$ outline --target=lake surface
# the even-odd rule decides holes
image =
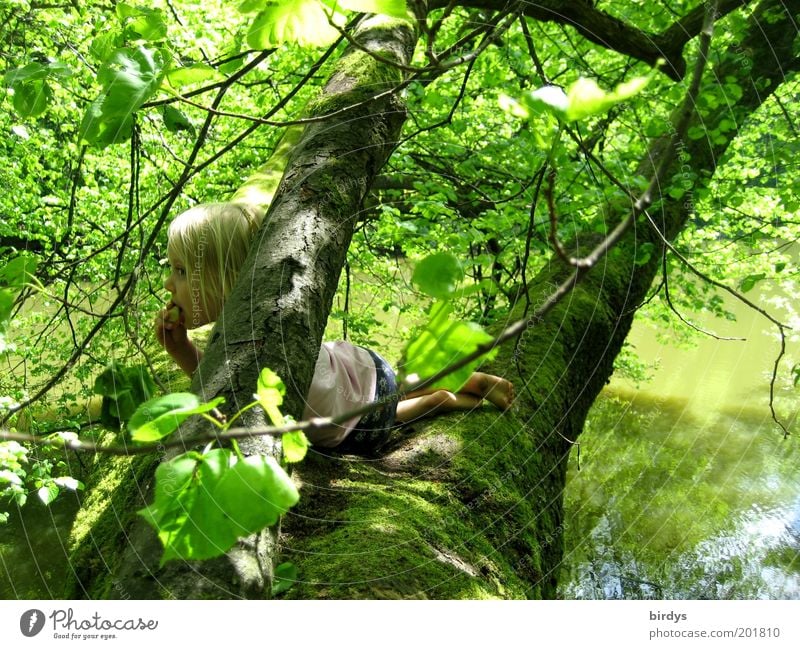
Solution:
[[[697,315],[693,322],[722,336],[746,336],[746,343],[701,337],[695,346],[674,346],[650,326],[636,324],[629,338],[641,360],[658,365],[651,380],[637,386],[629,380],[614,378],[593,408],[581,442],[580,466],[573,451],[566,495],[566,552],[561,590],[564,598],[621,599],[664,598],[721,599],[800,599],[800,451],[795,422],[800,404],[800,389],[790,383],[791,366],[800,361],[796,291],[793,283],[785,283],[780,291],[765,290],[754,300],[794,330],[787,343],[787,359],[780,365],[783,375],[776,384],[775,407],[796,435],[785,439],[779,427],[772,421],[768,405],[770,373],[780,348],[775,327],[760,315],[741,304],[726,300],[726,306],[738,316],[735,323]]]

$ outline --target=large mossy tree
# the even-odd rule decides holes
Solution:
[[[42,406],[83,397],[66,379],[89,381],[109,357],[130,365],[157,358],[146,323],[159,303],[156,259],[164,252],[164,222],[185,204],[234,196],[269,204],[268,216],[191,385],[205,399],[223,395],[232,412],[250,400],[260,368],[271,367],[287,382],[286,412],[299,418],[322,337],[345,330],[356,343],[378,345],[379,313],[414,310],[401,295],[408,288],[396,262],[444,249],[462,258],[471,278],[484,286],[462,311],[497,333],[515,320],[526,324],[487,367],[515,382],[519,399],[508,414],[490,410],[447,416],[401,431],[381,458],[371,461],[312,453],[294,472],[302,498],[276,528],[243,540],[222,559],[159,566],[159,541],[135,512],[147,501],[153,469],[164,456],[100,457],[89,471],[87,495],[72,532],[70,597],[258,597],[268,595],[276,562],[291,560],[300,572],[293,597],[555,597],[562,552],[562,500],[567,463],[591,405],[610,376],[636,314],[668,321],[671,309],[722,309],[715,282],[744,289],[788,267],[780,251],[742,261],[733,250],[703,259],[709,240],[744,238],[751,250],[769,250],[775,240],[790,240],[797,203],[791,193],[798,2],[719,2],[709,55],[698,43],[709,8],[692,1],[661,5],[568,2],[512,3],[477,1],[413,4],[414,20],[383,16],[355,18],[328,51],[279,44],[274,31],[247,29],[247,19],[222,20],[232,9],[210,8],[205,14],[117,9],[3,9],[9,71],[35,62],[46,72],[10,75],[4,155],[20,164],[4,172],[16,196],[3,198],[9,217],[0,231],[4,257],[24,247],[41,258],[36,275],[49,292],[65,298],[54,320],[40,322],[36,335],[69,330],[71,343],[40,348],[34,374],[2,386],[15,402],[12,424],[36,433],[50,428]],[[547,112],[523,117],[508,106],[541,86],[568,86],[582,76],[609,89],[659,64],[660,70],[641,93],[611,110],[564,125],[553,148],[554,122]],[[151,87],[131,118],[102,105],[102,97],[87,114],[96,66],[123,44],[160,52],[149,59]],[[374,275],[384,286],[362,307],[333,309]],[[248,453],[281,453],[269,437],[250,440]],[[257,430],[267,424],[262,411],[253,408],[242,421]],[[35,335],[20,333],[11,323],[9,339],[32,346]],[[157,90],[165,73],[184,99]],[[98,303],[85,294],[101,285],[109,295]],[[609,250],[607,236],[626,221]]]

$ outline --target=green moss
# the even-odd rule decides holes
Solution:
[[[311,116],[319,116],[328,114],[367,100],[398,85],[403,79],[402,71],[377,60],[374,56],[358,50],[352,50],[349,54],[341,59],[335,72],[321,95],[307,104],[307,114]],[[378,51],[374,54],[391,60],[395,57],[391,51]]]
[[[310,458],[300,470],[302,502],[284,518],[281,561],[288,560],[298,565],[300,581],[285,596],[292,598],[423,598],[449,599],[524,598],[552,596],[548,586],[536,576],[542,576],[541,561],[535,539],[538,530],[553,524],[553,518],[544,514],[547,498],[529,493],[535,475],[541,475],[541,463],[530,438],[512,416],[501,417],[491,408],[469,416],[469,425],[452,426],[458,415],[433,420],[421,434],[405,440],[378,462],[319,456]],[[454,431],[465,431],[460,438]]]
[[[114,583],[114,567],[119,558],[119,549],[125,542],[125,533],[132,518],[143,505],[141,494],[144,489],[130,488],[130,484],[143,485],[152,473],[159,460],[157,454],[127,457],[106,456],[98,460],[87,488],[87,495],[76,517],[68,539],[69,562],[73,569],[72,577],[67,583],[64,597],[69,598],[107,598],[115,596],[111,589],[118,589],[122,586]],[[103,443],[120,443],[111,433]]]

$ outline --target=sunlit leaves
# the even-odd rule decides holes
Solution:
[[[124,3],[118,3],[115,7],[116,14],[123,27],[123,37],[128,41],[142,40],[151,41],[158,41],[167,37],[167,25],[164,19],[163,12],[159,9],[155,9],[139,6],[135,7]]]
[[[421,378],[428,377],[477,350],[479,346],[491,343],[493,337],[476,324],[452,318],[453,306],[448,302],[436,302],[429,311],[429,318],[423,329],[407,346],[404,355],[405,359],[404,370],[407,375],[417,375]],[[469,363],[435,383],[434,386],[456,391],[460,389],[483,360],[490,359],[496,355],[496,348],[480,358]]]
[[[189,66],[171,69],[166,74],[164,78],[164,83],[167,88],[180,89],[186,86],[201,83],[214,81],[220,81],[225,78],[221,73],[214,68],[205,64],[195,64]]]
[[[6,262],[0,270],[0,286],[5,286],[11,289],[17,290],[22,288],[27,283],[33,281],[38,264],[38,259],[32,254],[27,252],[23,252]]]
[[[568,106],[565,113],[565,119],[569,122],[580,120],[590,116],[605,112],[611,107],[636,95],[645,87],[650,80],[650,76],[636,77],[627,82],[621,83],[611,92],[605,93],[593,79],[580,78],[568,87],[567,94]]]
[[[416,265],[412,277],[412,282],[423,292],[437,299],[447,299],[453,294],[464,278],[464,270],[457,258],[453,255],[448,253],[435,253],[423,259]]]
[[[594,80],[581,77],[567,87],[566,91],[559,86],[544,86],[524,95],[517,100],[507,97],[503,97],[502,106],[517,117],[532,118],[543,113],[551,114],[564,123],[569,123],[585,119],[605,112],[615,105],[636,95],[647,85],[652,77],[652,75],[637,77],[618,85],[612,92],[605,92]]]
[[[295,43],[302,46],[315,45],[325,45],[332,42],[339,36],[339,32],[330,24],[329,11],[317,0],[286,0],[279,2],[270,2],[260,11],[251,24],[247,36],[247,44],[254,49],[270,49],[285,43]],[[344,24],[340,16],[332,18],[339,24]]]
[[[58,496],[62,489],[73,491],[84,489],[84,484],[80,481],[70,476],[64,476],[57,478],[50,478],[43,480],[40,479],[35,481],[41,485],[37,491],[37,496],[44,505],[50,505]]]
[[[295,463],[299,462],[305,458],[309,446],[309,442],[305,434],[301,431],[294,431],[284,434],[282,438],[283,459],[288,463]]]
[[[149,400],[139,406],[128,422],[128,428],[134,441],[141,442],[150,442],[159,440],[173,432],[190,416],[209,412],[225,401],[223,397],[218,397],[210,402],[201,404],[197,396],[191,393],[174,393]]]
[[[133,125],[133,114],[159,89],[170,61],[169,55],[165,50],[153,49],[141,45],[135,48],[119,48],[98,71],[97,78],[102,87],[100,96],[89,106],[80,127],[79,134],[87,143],[100,147],[125,141],[130,138]]]
[[[246,0],[239,5],[239,10],[244,13],[258,12],[250,26],[247,37],[247,44],[254,49],[271,49],[286,43],[291,43],[303,46],[327,45],[340,36],[339,30],[345,23],[343,10],[381,14],[401,18],[409,17],[405,0]]]
[[[49,505],[59,494],[59,488],[53,483],[51,482],[41,487],[37,492],[37,495],[42,503],[45,505]]]
[[[252,456],[239,460],[231,450],[215,449],[203,454],[184,454],[159,466],[156,472],[155,502],[139,512],[156,530],[164,548],[161,563],[174,559],[195,560],[211,558],[223,554],[233,546],[238,538],[251,534],[277,522],[278,518],[299,500],[299,494],[292,480],[273,458],[262,456]]]
[[[48,82],[52,78],[63,80],[70,77],[72,73],[69,67],[58,61],[52,61],[48,63],[33,62],[21,67],[10,70],[4,75],[4,84],[13,90],[13,96],[12,103],[16,112],[23,118],[35,117],[43,113],[48,106],[53,96],[53,92]]]
[[[34,276],[38,263],[37,258],[29,253],[23,252],[7,261],[0,269],[0,355],[8,350],[5,338],[6,323],[11,316],[16,297],[20,290],[27,284],[36,281]]]
[[[326,0],[326,4],[334,8],[341,8],[358,12],[380,14],[401,18],[408,17],[408,11],[405,0]]]
[[[264,368],[260,373],[257,383],[257,391],[254,396],[267,414],[273,425],[278,426],[283,424],[284,418],[280,411],[279,407],[283,402],[283,397],[286,391],[284,383],[277,374],[268,368]]]

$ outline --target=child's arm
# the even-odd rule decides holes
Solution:
[[[202,352],[189,340],[183,320],[183,313],[171,302],[156,315],[155,328],[156,338],[183,371],[191,377],[198,366],[202,357]]]

